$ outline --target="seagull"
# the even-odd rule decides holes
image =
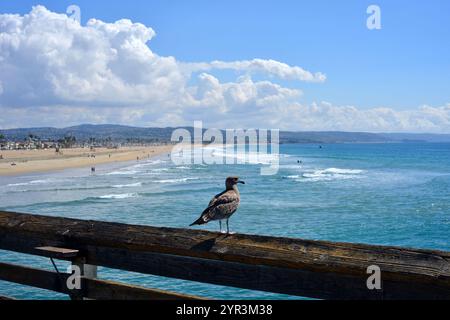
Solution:
[[[213,220],[218,220],[220,227],[220,232],[223,233],[222,228],[222,221],[226,220],[227,229],[226,233],[230,235],[229,228],[229,219],[233,213],[237,211],[240,201],[240,195],[237,186],[238,183],[245,184],[245,182],[241,180],[237,177],[228,177],[225,182],[226,190],[214,196],[210,202],[209,201],[208,207],[204,210],[199,219],[198,219],[189,226],[205,224]]]

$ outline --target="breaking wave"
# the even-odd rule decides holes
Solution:
[[[157,180],[154,182],[161,183],[173,183],[186,182],[192,180],[196,180],[200,179],[196,177],[194,178],[187,178],[171,179]]]
[[[115,171],[105,174],[108,175],[132,175],[138,173],[138,171],[134,170],[125,170],[121,171]]]
[[[97,197],[100,199],[120,199],[133,198],[139,196],[135,193],[126,193],[124,194],[110,194]]]
[[[318,170],[308,171],[298,175],[293,175],[283,176],[283,178],[290,179],[294,179],[295,181],[310,182],[330,181],[348,179],[360,178],[365,171],[364,170],[352,169],[326,168],[328,169],[322,169]]]
[[[114,188],[122,188],[133,187],[137,187],[142,186],[142,183],[141,182],[136,182],[138,183],[125,184],[121,184],[111,186]]]
[[[19,183],[10,184],[6,185],[9,187],[18,186],[26,186],[30,185],[43,184],[49,183],[53,180],[47,179],[43,180],[35,180],[27,182]]]

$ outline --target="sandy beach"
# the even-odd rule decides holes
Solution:
[[[60,153],[56,153],[54,149],[42,150],[4,150],[0,151],[3,159],[0,159],[0,176],[13,175],[60,170],[71,168],[88,167],[95,167],[96,165],[109,163],[129,161],[138,159],[144,159],[171,152],[173,146],[169,145],[159,145],[161,146],[123,147],[118,149],[98,148],[91,150],[88,148],[78,148],[62,149]]]

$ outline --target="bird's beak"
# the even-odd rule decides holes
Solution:
[[[241,180],[240,179],[237,183],[245,184],[245,182]]]

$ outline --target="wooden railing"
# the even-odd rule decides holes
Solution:
[[[74,299],[88,298],[93,299],[201,299],[196,296],[192,296],[109,281],[96,278],[96,265],[110,268],[226,286],[323,299],[450,299],[450,252],[348,243],[341,243],[239,234],[228,235],[212,232],[185,229],[165,228],[63,218],[0,211],[0,249],[70,261],[82,269],[81,290],[69,290],[65,283],[70,274],[4,263],[0,263],[0,279],[69,294]],[[380,269],[381,289],[369,289],[367,283],[370,276],[370,265]]]

